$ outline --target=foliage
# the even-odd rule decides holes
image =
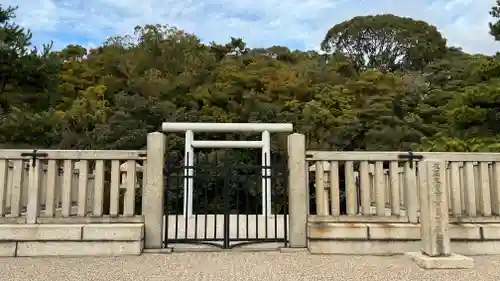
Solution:
[[[489,23],[490,31],[490,35],[494,36],[494,37],[496,41],[500,40],[500,0],[497,0],[495,5],[491,8],[490,12],[490,16],[492,16],[496,20],[495,22],[491,22]]]
[[[78,45],[69,45],[62,50],[51,50],[51,43],[38,50],[30,44],[31,33],[15,23],[15,8],[0,6],[0,144],[4,147],[30,147],[114,149],[136,149],[145,147],[147,133],[157,130],[163,121],[224,122],[292,122],[298,132],[306,134],[309,148],[344,150],[399,150],[414,149],[436,151],[499,151],[500,129],[500,61],[498,56],[472,55],[448,45],[436,28],[424,22],[392,15],[360,16],[333,26],[327,33],[321,45],[325,53],[291,50],[286,47],[249,48],[241,38],[230,38],[229,42],[202,44],[197,36],[168,25],[148,25],[136,27],[130,35],[110,37],[99,47],[88,49]],[[169,150],[182,149],[182,137],[169,135]],[[278,136],[273,149],[285,149],[283,137]],[[498,37],[498,23],[491,23],[491,35]],[[499,17],[498,5],[492,9],[492,16]],[[228,138],[253,137],[229,134]]]
[[[359,16],[338,24],[329,29],[321,45],[323,51],[333,51],[341,53],[349,57],[358,69],[375,68],[382,71],[402,69],[407,70],[420,70],[431,61],[442,56],[445,50],[446,42],[436,28],[422,21],[399,17],[389,14],[370,16]]]

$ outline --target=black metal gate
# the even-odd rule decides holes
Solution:
[[[287,173],[286,154],[278,153],[273,153],[270,164],[262,165],[261,158],[266,156],[248,151],[219,150],[206,153],[201,151],[195,153],[194,166],[184,166],[184,156],[176,155],[171,155],[167,160],[166,170],[164,242],[165,247],[182,247],[182,244],[203,244],[227,249],[257,243],[279,243],[279,247],[286,246],[288,238],[288,220]],[[185,195],[189,180],[192,180],[192,215],[185,215]],[[272,200],[262,200],[269,195]],[[266,169],[271,171],[267,174],[262,171]]]

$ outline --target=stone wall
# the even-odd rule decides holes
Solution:
[[[142,253],[144,242],[144,224],[140,223],[127,223],[99,224],[4,224],[0,225],[0,256],[6,257],[59,256],[106,256],[139,255]]]
[[[403,254],[409,252],[419,252],[421,247],[421,231],[420,224],[400,223],[340,223],[308,222],[308,248],[311,253],[316,254],[351,254],[382,255]],[[500,254],[500,223],[486,223],[482,224],[449,224],[449,230],[453,252],[460,254],[469,255]]]

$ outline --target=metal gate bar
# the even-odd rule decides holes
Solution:
[[[287,171],[286,162],[275,165],[242,165],[232,163],[231,159],[216,160],[206,163],[200,160],[198,154],[194,166],[170,165],[167,169],[167,182],[165,190],[165,222],[164,245],[169,247],[175,244],[209,245],[226,249],[260,243],[282,243],[286,245],[288,237],[287,199]],[[185,175],[192,175],[194,184],[193,199],[193,216],[183,216],[182,207]],[[260,196],[267,196],[267,181],[263,177],[270,178],[271,186],[270,191],[273,204],[269,207],[266,200],[260,200]],[[262,215],[267,208],[271,209],[272,215],[266,216]],[[271,173],[262,175],[262,169],[270,169]],[[184,169],[192,169],[193,173],[184,173]],[[274,230],[274,235],[270,234],[270,229]],[[263,183],[265,188],[261,188]]]

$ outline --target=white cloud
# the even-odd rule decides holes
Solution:
[[[205,42],[214,41],[226,43],[230,36],[241,37],[252,47],[261,47],[275,45],[286,45],[292,48],[309,49],[317,49],[328,28],[337,23],[358,15],[389,13],[423,20],[438,27],[450,44],[463,47],[466,51],[492,54],[499,50],[500,44],[494,42],[488,32],[489,11],[495,0],[443,0],[439,1],[419,0],[404,1],[398,0],[238,0],[186,0],[182,1],[166,0],[91,0],[84,1],[74,0],[3,0],[3,5],[18,5],[17,17],[19,23],[33,31],[35,44],[42,44],[54,39],[56,48],[60,48],[69,43],[97,45],[109,36],[131,33],[135,25],[162,23],[173,25],[197,35]]]

